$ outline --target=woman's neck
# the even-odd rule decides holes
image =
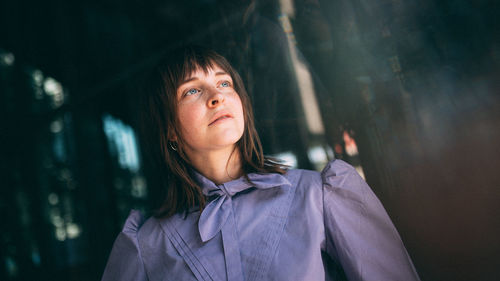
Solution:
[[[204,176],[217,184],[221,184],[235,179],[239,177],[243,174],[242,171],[241,156],[239,151],[236,147],[230,149],[207,152],[208,153],[197,153],[193,151],[190,152],[186,151],[186,152],[194,168]]]

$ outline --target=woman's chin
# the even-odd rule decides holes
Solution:
[[[241,138],[243,133],[238,132],[234,130],[227,130],[218,134],[212,138],[210,138],[209,143],[217,147],[223,147],[232,146],[236,144]]]

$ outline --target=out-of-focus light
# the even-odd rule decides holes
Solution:
[[[103,118],[105,135],[106,134],[111,151],[117,154],[119,164],[122,168],[127,169],[133,172],[137,172],[139,169],[139,154],[136,140],[135,133],[131,127],[125,124],[120,120],[106,114]]]
[[[9,52],[3,52],[5,53],[0,53],[0,62],[2,65],[9,66],[13,65],[15,61],[15,55]]]
[[[53,205],[57,205],[59,203],[59,199],[58,195],[54,193],[50,193],[48,197],[48,200],[49,204]]]
[[[326,152],[329,160],[335,159],[333,158],[335,157],[334,154],[333,150],[330,146],[326,146],[325,149]]]
[[[132,196],[139,198],[143,198],[146,196],[147,192],[146,182],[144,178],[140,176],[135,176],[132,180],[132,191],[131,189]]]
[[[42,71],[38,70],[34,70],[32,73],[32,76],[33,80],[37,86],[42,86],[43,84],[44,77]]]
[[[293,152],[288,151],[280,153],[279,153],[272,156],[283,161],[283,164],[290,166],[292,168],[297,168],[298,164],[297,158],[295,154]]]
[[[63,88],[61,84],[57,81],[51,77],[47,77],[44,82],[43,85],[44,91],[45,91],[47,95],[51,97],[53,107],[57,107],[61,106],[64,102],[64,97]]]
[[[49,77],[45,79],[44,85],[44,89],[46,93],[50,95],[54,95],[62,92],[62,88],[61,84],[54,79],[50,77]]]
[[[63,126],[63,124],[62,120],[58,119],[52,122],[50,126],[50,131],[53,133],[58,133],[62,130]]]
[[[290,21],[288,16],[285,14],[281,15],[280,14],[279,18],[281,25],[285,33],[290,34],[288,33],[293,33],[293,29]]]
[[[53,216],[51,220],[52,220],[53,225],[57,227],[62,227],[64,225],[64,221],[62,217],[60,216]]]
[[[362,167],[360,166],[354,166],[355,169],[361,177],[365,180],[366,180],[364,172]]]
[[[297,57],[295,52],[293,52],[292,59],[295,68],[296,76],[300,92],[300,95],[305,115],[306,123],[308,128],[311,133],[315,134],[320,135],[324,134],[324,128],[316,96],[314,89],[313,81],[309,70],[305,64]]]
[[[62,227],[64,223],[60,213],[60,209],[56,207],[52,207],[49,212],[49,218],[53,225],[57,227]]]
[[[66,233],[65,228],[61,227],[57,227],[55,232],[55,236],[57,240],[62,241],[66,240]]]
[[[65,162],[66,160],[66,155],[64,139],[63,135],[57,134],[54,138],[52,143],[53,151],[55,158],[56,159],[60,162]]]
[[[44,77],[42,71],[36,69],[32,71],[31,74],[33,81],[34,87],[33,87],[35,99],[40,100],[42,100],[44,97],[43,85]]]
[[[76,238],[80,235],[81,231],[81,229],[79,225],[75,223],[68,223],[66,227],[66,231],[68,239],[72,239]]]
[[[294,4],[292,0],[279,0],[281,11],[282,13],[287,15],[291,17],[294,17],[295,15],[295,8]]]
[[[355,156],[359,154],[358,151],[357,145],[354,139],[350,135],[347,131],[344,131],[343,134],[343,139],[345,144],[345,148],[347,155],[351,156]]]
[[[314,166],[318,169],[322,168],[328,161],[328,158],[326,150],[321,146],[314,146],[308,149],[308,157]]]
[[[278,19],[279,19],[281,25],[291,45],[296,45],[297,42],[296,41],[292,26],[290,21],[288,15],[284,14],[281,14]]]
[[[291,22],[287,14],[281,14],[279,18],[283,31],[286,33],[288,41],[288,45],[290,53],[290,58],[294,67],[297,84],[301,100],[301,105],[304,111],[307,127],[312,134],[319,135],[324,134],[324,128],[317,100],[312,77],[308,67],[301,58],[300,59],[297,53],[296,42]],[[291,1],[282,1],[286,3]]]

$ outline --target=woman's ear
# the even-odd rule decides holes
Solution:
[[[172,135],[174,136],[171,136],[168,138],[170,142],[177,142],[178,139],[176,135]]]
[[[169,126],[169,127],[167,131],[167,138],[169,142],[177,142],[178,138],[176,133],[174,129]]]

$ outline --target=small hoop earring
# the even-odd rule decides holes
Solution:
[[[177,151],[178,147],[176,142],[169,142],[169,144],[170,148],[174,151]]]

